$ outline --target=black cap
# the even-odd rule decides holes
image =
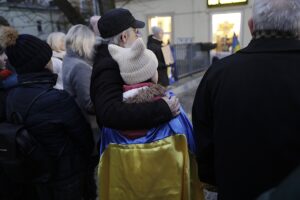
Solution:
[[[121,8],[117,8],[111,10],[106,13],[99,19],[98,23],[98,27],[100,34],[102,38],[108,38],[116,35],[129,28],[129,27],[136,28],[143,28],[145,25],[145,23],[141,21],[136,20],[133,16],[129,10]]]

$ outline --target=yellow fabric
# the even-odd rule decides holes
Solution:
[[[188,174],[189,170],[187,165],[188,161],[185,136],[170,136],[169,138],[148,144],[124,145],[111,144],[104,152],[100,160],[100,199],[111,200],[125,199],[132,200],[146,199],[153,200],[159,199],[172,200],[187,199],[188,195],[187,186]]]
[[[189,178],[197,174],[197,170],[194,161],[191,161],[193,170],[190,172],[190,163],[187,145],[186,136],[177,134],[159,141],[147,144],[134,144],[128,145],[110,144],[101,156],[98,170],[99,180],[98,184],[99,188],[99,196],[100,200],[192,200],[202,200],[203,196],[198,178]],[[200,191],[190,191],[191,189]]]

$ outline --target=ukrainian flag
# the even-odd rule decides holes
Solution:
[[[169,122],[158,127],[150,129],[145,136],[139,138],[131,139],[126,138],[117,130],[105,128],[102,131],[100,150],[100,160],[98,168],[98,195],[100,200],[204,200],[203,189],[197,175],[197,165],[195,161],[194,154],[196,150],[195,142],[192,133],[192,127],[183,110],[181,108],[181,114]]]
[[[237,35],[234,33],[232,40],[232,53],[235,53],[240,50],[240,45]]]

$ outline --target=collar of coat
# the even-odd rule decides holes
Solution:
[[[153,35],[150,35],[148,38],[148,43],[154,43],[158,45],[162,45],[163,41],[161,41],[157,39],[155,39]]]
[[[5,89],[8,89],[21,86],[28,86],[36,84],[43,85],[45,85],[45,87],[49,87],[48,86],[52,87],[56,84],[57,78],[57,74],[54,74],[47,70],[44,70],[44,71],[36,73],[32,73],[20,74],[15,76],[16,78],[14,82],[4,86]]]
[[[108,48],[108,44],[97,44],[99,45],[95,45],[95,49],[93,50],[95,50],[93,59],[94,63],[96,63],[100,61],[104,58],[112,58],[109,52]]]
[[[89,64],[87,65],[92,65],[92,60],[78,55],[78,54],[73,51],[69,49],[68,51],[67,49],[65,56],[63,57],[69,57],[69,58],[82,60],[87,63]]]
[[[278,39],[278,38],[289,39],[295,39],[299,38],[299,35],[293,33],[289,31],[285,31],[269,30],[257,30],[253,32],[253,39],[269,38],[273,38]]]
[[[247,47],[237,52],[240,53],[255,53],[260,52],[264,53],[281,52],[300,52],[300,40],[294,37],[288,38],[266,38],[262,37],[258,39],[254,38],[253,38]]]

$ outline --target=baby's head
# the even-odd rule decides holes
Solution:
[[[139,83],[147,81],[151,79],[152,82],[157,83],[158,77],[157,69],[158,65],[158,61],[154,53],[147,49],[142,39],[138,38],[133,44],[130,48],[125,48],[112,44],[110,44],[108,48],[110,53],[114,60],[118,63],[121,75],[125,83],[130,85]]]

